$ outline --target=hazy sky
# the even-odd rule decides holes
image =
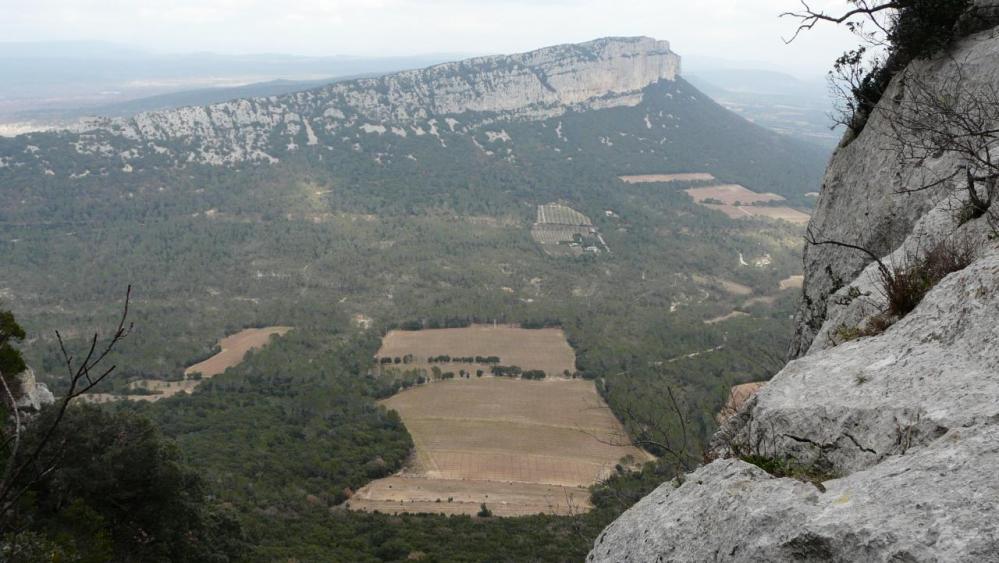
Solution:
[[[611,35],[646,35],[669,40],[677,53],[763,62],[800,75],[820,75],[830,67],[833,59],[854,42],[847,32],[829,27],[812,31],[788,47],[780,39],[793,33],[794,22],[778,19],[779,12],[799,8],[798,0],[137,0],[0,0],[0,39],[16,41],[97,39],[131,44],[166,52],[212,51],[226,53],[276,52],[313,55],[391,55],[437,53],[465,53],[484,54],[516,52],[558,43],[575,42]],[[812,6],[835,9],[846,4],[846,0],[813,0]]]

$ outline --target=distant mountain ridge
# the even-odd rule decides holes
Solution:
[[[518,118],[539,119],[560,115],[570,108],[586,109],[638,105],[642,89],[660,80],[676,80],[681,62],[667,42],[641,37],[600,39],[586,43],[550,47],[516,55],[481,57],[373,78],[347,81],[283,96],[237,100],[205,106],[139,114],[132,118],[98,119],[77,129],[86,136],[75,145],[77,152],[111,154],[119,151],[123,163],[150,153],[171,155],[176,161],[221,164],[249,161],[276,161],[271,149],[277,141],[288,147],[327,145],[343,129],[358,126],[371,130],[403,131],[407,134],[436,134],[439,122],[430,123],[436,117],[472,112],[494,114],[489,120]],[[114,147],[121,140],[129,140],[128,152],[123,154]]]
[[[479,53],[431,53],[401,56],[351,56],[347,55],[307,56],[288,54],[228,54],[207,52],[181,53],[150,52],[134,46],[92,41],[48,42],[8,42],[0,41],[0,115],[0,135],[10,136],[18,131],[24,132],[61,129],[89,116],[119,116],[191,105],[205,105],[240,97],[289,93],[296,90],[268,89],[261,84],[279,80],[311,82],[297,89],[303,90],[332,80],[377,75],[467,58]],[[221,98],[206,89],[223,90],[259,83],[264,93],[243,93]],[[177,104],[158,96],[180,94]],[[125,103],[128,111],[124,113],[114,106]],[[200,95],[189,95],[189,91],[202,91]]]
[[[760,128],[717,104],[680,77],[680,59],[665,41],[639,37],[600,39],[580,44],[555,46],[509,56],[479,57],[415,70],[335,82],[303,91],[93,120],[70,130],[30,133],[0,141],[0,180],[29,190],[89,185],[100,192],[117,193],[112,187],[159,182],[176,183],[178,168],[208,167],[190,177],[216,174],[210,169],[282,164],[291,175],[314,173],[342,178],[355,188],[381,191],[401,178],[422,178],[418,188],[453,198],[453,181],[483,174],[535,174],[556,179],[555,186],[580,175],[707,172],[727,181],[797,199],[813,190],[826,156],[821,149]],[[11,196],[11,202],[22,214],[36,200]]]
[[[236,99],[245,98],[279,96],[314,88],[330,83],[370,76],[375,76],[382,73],[363,73],[365,74],[312,80],[295,80],[277,79],[237,86],[197,88],[142,97],[91,107],[81,107],[33,110],[18,113],[15,117],[30,122],[53,123],[52,127],[46,126],[44,130],[72,128],[74,122],[89,120],[99,117],[117,118],[134,116],[140,113],[155,111],[163,111],[184,107],[216,104]]]

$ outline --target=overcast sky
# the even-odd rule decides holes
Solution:
[[[814,30],[787,47],[780,38],[794,33],[794,22],[777,18],[780,12],[800,7],[797,0],[129,0],[0,0],[0,38],[10,41],[101,40],[125,43],[163,52],[213,51],[223,53],[251,53],[274,52],[309,55],[393,55],[439,53],[489,54],[517,52],[558,43],[577,42],[610,35],[646,35],[669,40],[677,53],[765,63],[802,76],[822,76],[837,55],[855,42],[845,30],[830,27]],[[834,10],[846,4],[846,0],[814,0],[811,5]]]

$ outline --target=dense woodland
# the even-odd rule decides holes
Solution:
[[[396,391],[401,381],[371,376],[380,334],[391,327],[489,321],[563,327],[577,354],[577,372],[594,382],[624,426],[653,453],[666,455],[657,444],[672,443],[686,460],[696,460],[732,384],[769,378],[781,365],[797,291],[777,291],[778,281],[800,271],[801,228],[763,220],[735,221],[691,202],[684,183],[626,185],[615,178],[621,174],[706,171],[758,191],[777,191],[804,208],[824,163],[822,155],[739,120],[681,81],[653,86],[640,106],[572,114],[546,121],[502,123],[512,140],[510,147],[476,138],[496,155],[486,155],[466,135],[446,134],[446,150],[436,140],[357,134],[360,149],[311,150],[281,151],[279,165],[220,168],[149,161],[129,174],[95,156],[68,151],[44,162],[0,169],[0,260],[5,265],[0,294],[29,333],[21,348],[29,365],[58,391],[61,356],[52,332],[59,328],[72,350],[84,347],[88,334],[114,317],[125,285],[133,284],[132,332],[109,359],[119,369],[103,390],[120,392],[131,379],[178,379],[184,367],[212,354],[218,338],[246,327],[282,324],[296,328],[192,393],[153,403],[119,403],[106,407],[112,416],[148,418],[177,448],[177,461],[202,482],[210,509],[226,510],[241,558],[357,561],[396,560],[422,555],[427,561],[580,561],[601,528],[651,488],[672,477],[679,464],[675,456],[594,488],[595,511],[572,517],[483,518],[351,513],[341,506],[354,489],[401,468],[413,446],[398,416],[374,402]],[[536,207],[561,200],[594,219],[612,252],[576,258],[549,258],[529,237]],[[25,145],[62,147],[67,133],[0,140],[0,156],[21,156]],[[752,315],[710,325],[701,321],[742,309]],[[646,126],[646,115],[673,128],[665,137]],[[719,279],[746,285],[753,295],[734,295]],[[350,322],[357,313],[375,320],[367,331]],[[108,529],[74,530],[74,542]],[[66,178],[84,168],[95,172],[86,178]]]

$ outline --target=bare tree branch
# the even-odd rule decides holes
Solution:
[[[18,461],[16,457],[20,439],[17,435],[13,441],[15,445],[13,454],[9,455],[9,460],[3,478],[0,482],[0,535],[9,529],[11,522],[11,515],[18,499],[32,486],[58,467],[64,442],[55,448],[55,453],[46,453],[52,450],[52,438],[62,422],[66,412],[73,401],[89,392],[108,378],[117,366],[101,368],[101,364],[121,341],[129,335],[133,324],[127,322],[132,286],[128,286],[120,319],[111,337],[101,347],[98,333],[93,335],[83,361],[77,364],[67,350],[61,335],[57,330],[56,335],[69,379],[67,393],[56,404],[56,414],[41,433],[38,441],[23,460]],[[4,385],[16,416],[18,416],[15,402],[4,380]],[[18,417],[16,432],[20,432],[20,421]],[[48,459],[41,462],[43,456]],[[28,474],[34,468],[33,474]]]
[[[879,3],[872,3],[867,0],[858,0],[854,3],[858,6],[839,15],[832,15],[812,9],[805,0],[800,0],[804,11],[796,12],[784,12],[779,16],[794,18],[800,20],[799,26],[790,39],[784,39],[785,44],[790,44],[803,32],[811,30],[820,23],[826,22],[839,25],[859,16],[866,18],[887,35],[887,29],[877,19],[877,14],[890,10],[899,9],[900,3],[893,1]]]
[[[999,161],[994,154],[999,148],[999,90],[992,84],[970,83],[961,63],[957,63],[957,79],[938,84],[929,82],[915,72],[904,76],[897,104],[885,104],[877,110],[887,125],[888,135],[888,149],[894,151],[900,168],[913,170],[912,183],[901,188],[900,192],[909,193],[939,188],[957,194],[964,191],[969,208],[963,220],[985,216],[995,232],[999,235],[999,211],[993,209],[993,203],[999,199]],[[928,164],[946,158],[953,158],[952,172],[941,177],[925,178],[936,174]]]
[[[10,482],[11,474],[15,466],[16,457],[19,450],[22,428],[20,413],[17,407],[17,402],[2,372],[0,372],[0,382],[3,386],[5,400],[9,403],[11,411],[13,414],[15,424],[13,433],[10,439],[13,443],[8,456],[3,478],[0,483]],[[4,445],[6,447],[10,441],[6,441]]]
[[[813,231],[809,228],[806,232],[805,239],[807,244],[815,246],[823,246],[828,245],[855,250],[863,253],[879,265],[880,268],[887,268],[879,256],[868,249],[858,245],[834,240],[818,240]]]

